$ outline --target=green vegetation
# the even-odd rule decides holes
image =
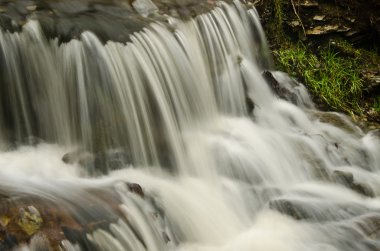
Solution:
[[[334,109],[351,113],[352,111],[356,112],[360,112],[360,107],[359,103],[362,93],[363,82],[360,76],[360,62],[354,58],[342,57],[340,53],[333,50],[329,47],[317,55],[307,49],[302,43],[295,45],[289,45],[274,52],[277,60],[278,66],[284,71],[289,73],[295,77],[301,78],[300,80],[305,83],[313,94]]]
[[[272,0],[267,2],[268,10],[264,24],[277,68],[288,73],[306,85],[317,103],[323,108],[348,113],[355,119],[365,118],[369,120],[376,121],[380,119],[380,97],[373,97],[373,94],[369,93],[374,77],[378,76],[380,61],[378,47],[368,46],[358,44],[361,48],[357,48],[342,35],[337,33],[331,42],[332,36],[306,36],[307,30],[318,25],[332,25],[337,24],[334,20],[336,8],[322,7],[329,13],[326,13],[327,18],[322,21],[315,21],[307,8],[302,8],[296,1]],[[302,35],[300,28],[304,29]],[[364,48],[371,48],[370,50]]]
[[[268,29],[269,33],[269,34],[273,34],[275,35],[270,38],[274,40],[275,44],[281,44],[285,37],[283,25],[284,21],[284,17],[283,8],[284,0],[272,0],[271,4],[272,4],[273,8],[272,10],[271,17],[269,20],[266,28]]]
[[[373,106],[375,111],[379,113],[380,113],[380,96],[378,96],[375,98],[374,105],[375,106]]]
[[[283,26],[282,28],[283,22],[283,14],[282,7],[283,3],[282,0],[274,0],[274,11],[275,19],[274,24],[273,24],[277,33],[277,35],[283,34]],[[282,36],[278,36],[279,38]]]

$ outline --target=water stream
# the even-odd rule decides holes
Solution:
[[[291,102],[278,98],[261,74],[272,67],[267,45],[256,11],[236,1],[232,5],[222,2],[211,12],[186,21],[168,17],[165,23],[156,22],[131,35],[130,42],[123,44],[109,41],[104,45],[92,32],[85,32],[78,38],[66,43],[46,39],[38,22],[32,18],[19,33],[0,32],[0,194],[12,198],[38,198],[68,210],[79,223],[106,221],[95,228],[74,234],[64,228],[65,239],[59,243],[61,250],[153,251],[158,250],[201,251],[280,251],[287,250],[340,251],[380,250],[380,201],[376,198],[380,193],[380,141],[376,132],[364,133],[341,114],[330,113],[326,114],[345,125],[338,127],[318,119],[325,114],[316,111],[304,88],[279,72],[271,72],[281,85],[294,93],[296,102]],[[0,239],[0,250],[40,250],[47,243],[43,238],[33,238],[26,245],[12,245]],[[144,198],[130,191],[129,183],[138,183],[144,191]]]

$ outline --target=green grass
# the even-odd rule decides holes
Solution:
[[[363,82],[360,76],[360,70],[359,61],[354,58],[349,58],[341,56],[336,52],[329,48],[324,50],[317,55],[309,51],[302,43],[295,45],[289,45],[274,52],[279,68],[284,71],[289,73],[295,77],[297,77],[308,86],[309,90],[317,97],[325,103],[334,109],[344,111],[349,113],[356,112],[360,112],[361,109],[359,103],[362,93]]]

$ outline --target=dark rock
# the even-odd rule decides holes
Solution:
[[[277,199],[269,202],[269,208],[270,208],[298,220],[304,220],[316,222],[333,221],[338,221],[351,218],[355,216],[361,215],[368,212],[369,210],[363,206],[358,204],[353,204],[337,203],[325,201],[321,201],[315,200],[316,201],[308,200],[303,201],[292,199]]]
[[[375,194],[373,190],[369,185],[364,183],[356,182],[352,173],[338,170],[334,170],[334,171],[332,175],[332,180],[356,192],[360,194],[371,198],[375,197]]]
[[[4,14],[0,14],[0,28],[1,26],[4,30],[12,32],[16,31],[20,31],[20,29],[17,25],[16,27],[15,24],[9,16]]]
[[[92,165],[95,159],[94,155],[91,153],[85,151],[79,150],[71,152],[65,154],[62,158],[62,161],[67,164],[73,164],[77,163],[82,166],[85,166]]]
[[[110,40],[124,43],[128,41],[131,34],[137,31],[140,31],[154,21],[162,21],[165,19],[164,14],[173,15],[183,19],[204,13],[211,10],[217,2],[204,0],[200,1],[152,1],[150,10],[154,7],[155,11],[148,11],[146,14],[144,9],[139,8],[143,0],[133,1],[110,1],[100,0],[78,1],[52,1],[44,0],[32,1],[24,0],[22,1],[8,1],[0,4],[0,28],[13,32],[20,31],[31,15],[39,21],[47,38],[51,39],[58,38],[60,42],[67,42],[73,39],[79,38],[84,31],[89,31],[97,35],[101,41],[105,43]]]
[[[354,224],[361,229],[364,234],[369,237],[374,239],[378,239],[380,236],[380,214],[376,213],[371,213],[353,219]]]
[[[142,197],[142,198],[144,197],[144,193],[141,186],[139,184],[135,183],[129,183],[128,181],[127,186],[129,191],[138,195]]]
[[[296,104],[296,98],[292,92],[292,91],[288,89],[283,87],[281,83],[275,78],[272,72],[268,71],[264,71],[262,75],[269,85],[274,93],[279,97],[286,100]]]
[[[363,74],[366,82],[364,91],[369,94],[373,96],[380,94],[380,74],[379,76],[380,72],[376,73],[372,72],[367,72]]]
[[[309,108],[313,108],[313,105],[310,99],[304,86],[296,81],[296,80],[292,78],[286,73],[279,71],[265,71],[261,74],[272,90],[278,97],[288,101],[296,105],[303,107]]]
[[[269,208],[275,210],[279,211],[279,212],[287,215],[290,216],[295,219],[300,220],[309,219],[313,216],[308,211],[308,209],[303,206],[297,205],[299,204],[292,201],[282,199],[279,200],[269,201]]]
[[[7,232],[4,233],[0,232],[0,237],[1,235],[0,242],[0,250],[11,250],[16,246],[18,245],[18,242],[15,236],[12,235]]]
[[[353,174],[349,172],[346,172],[338,170],[334,170],[332,175],[332,179],[336,182],[343,185],[347,186],[351,186],[353,184],[354,180]]]
[[[275,94],[280,95],[281,93],[281,89],[280,85],[274,77],[270,71],[264,71],[262,74],[262,75],[269,85],[274,92]]]
[[[369,185],[364,183],[359,183],[355,182],[351,185],[351,189],[362,195],[373,198],[375,197],[375,194],[373,190]]]

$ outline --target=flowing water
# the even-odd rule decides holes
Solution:
[[[376,197],[380,192],[380,141],[375,132],[365,134],[340,114],[327,113],[345,127],[341,128],[317,119],[324,114],[315,110],[304,88],[279,72],[271,72],[282,86],[294,94],[296,102],[291,103],[277,97],[262,76],[261,71],[272,68],[266,41],[256,12],[237,1],[232,4],[221,3],[211,12],[186,21],[168,18],[167,22],[153,23],[141,31],[131,35],[130,42],[124,44],[113,42],[102,44],[94,34],[86,31],[77,39],[61,44],[56,40],[46,40],[36,19],[28,21],[19,33],[0,32],[1,81],[0,86],[0,195],[11,198],[37,198],[69,211],[78,223],[105,221],[97,227],[74,234],[64,230],[66,237],[59,243],[61,250],[153,250],[223,250],[228,251],[331,250],[380,250],[380,202]],[[0,249],[39,250],[47,243],[41,238],[33,238],[27,245],[12,245],[0,239]],[[144,199],[129,190],[128,182],[140,184],[144,191]]]

